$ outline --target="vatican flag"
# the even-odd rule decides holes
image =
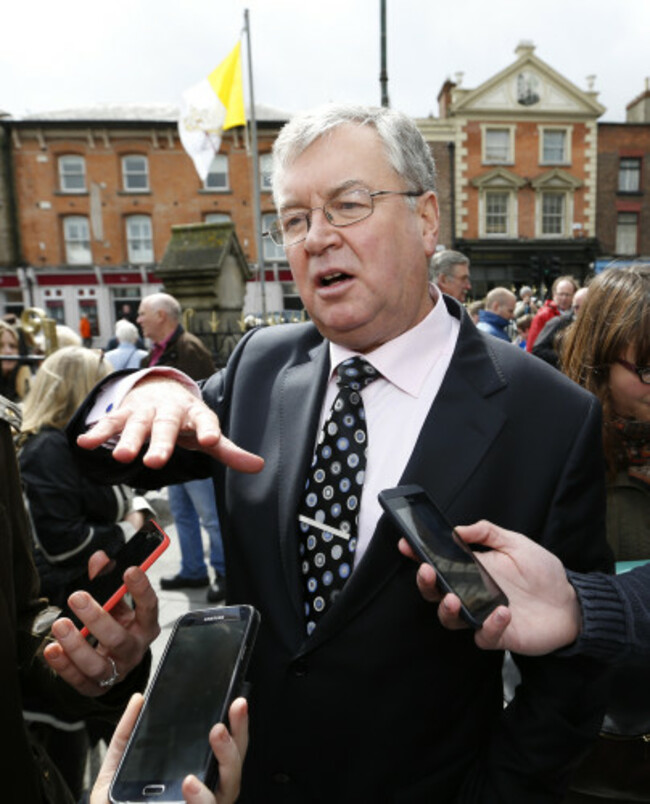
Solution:
[[[205,182],[212,160],[219,150],[223,131],[238,126],[246,126],[241,67],[241,44],[239,41],[228,56],[206,78],[183,93],[182,98],[182,106],[179,121],[179,135],[184,148],[193,161],[201,180]]]

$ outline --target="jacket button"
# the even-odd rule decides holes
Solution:
[[[294,662],[293,667],[293,672],[296,677],[303,677],[307,675],[308,669],[307,662],[301,659]]]
[[[291,778],[287,773],[277,772],[272,777],[272,782],[279,784],[287,784],[291,782]]]

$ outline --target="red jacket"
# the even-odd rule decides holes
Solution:
[[[535,315],[531,324],[526,343],[526,351],[531,352],[537,337],[547,322],[553,318],[562,314],[554,301],[548,299]]]

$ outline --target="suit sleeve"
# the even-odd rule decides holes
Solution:
[[[484,756],[467,779],[459,800],[465,804],[548,804],[562,801],[573,771],[595,737],[602,722],[609,690],[610,673],[604,662],[585,656],[552,655],[534,658],[513,656],[521,676],[512,701],[504,708],[499,725],[489,742]],[[558,479],[539,542],[559,556],[568,568],[582,572],[612,571],[612,557],[605,539],[605,494],[601,436],[600,409],[593,399],[574,440],[562,473]]]

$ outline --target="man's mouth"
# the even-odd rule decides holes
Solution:
[[[321,277],[320,282],[321,287],[329,287],[333,285],[346,280],[350,278],[350,275],[342,272],[335,272]]]

